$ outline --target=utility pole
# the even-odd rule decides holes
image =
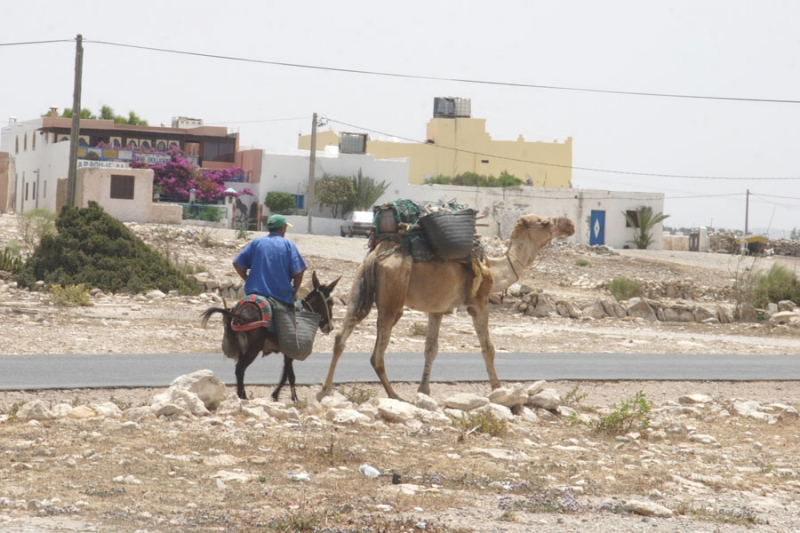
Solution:
[[[312,234],[312,213],[314,194],[315,170],[316,139],[317,131],[317,114],[315,111],[312,118],[312,128],[310,150],[308,187],[306,196],[307,200],[306,205],[307,209],[308,221],[307,233]]]
[[[748,237],[747,236],[749,232],[749,199],[750,193],[749,189],[747,189],[746,194],[746,209],[745,218],[744,237]]]
[[[77,34],[76,41],[75,72],[71,128],[70,139],[66,205],[75,206],[75,195],[77,171],[77,155],[79,140],[81,104],[82,56],[83,58],[82,38],[82,34]]]

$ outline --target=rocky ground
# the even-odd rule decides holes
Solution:
[[[158,416],[153,399],[165,390],[139,389],[53,391],[5,391],[0,397],[0,529],[4,531],[423,531],[660,531],[800,531],[797,412],[800,390],[797,383],[592,382],[518,383],[502,375],[514,400],[491,397],[487,383],[432,384],[432,400],[417,399],[418,410],[403,418],[376,385],[339,384],[337,399],[316,402],[317,387],[301,387],[299,404],[271,403],[266,387],[248,387],[254,399],[240,404],[227,386],[227,400],[207,417],[179,412]],[[666,322],[627,318],[534,317],[518,312],[527,287],[582,309],[598,298],[609,299],[609,280],[620,275],[647,283],[653,297],[666,306],[730,308],[732,283],[749,267],[764,268],[781,261],[796,270],[796,258],[770,257],[750,264],[729,255],[621,250],[615,253],[562,243],[545,251],[518,288],[494,307],[491,318],[493,340],[498,350],[561,353],[706,353],[799,355],[800,329],[790,323]],[[0,283],[0,354],[219,352],[220,324],[200,328],[199,313],[222,299],[214,293],[197,297],[95,294],[89,307],[56,308],[47,292],[21,291],[7,280]],[[237,281],[229,263],[244,243],[232,232],[133,225],[133,229],[176,262],[208,273],[204,277],[227,289]],[[364,240],[296,234],[292,236],[323,283],[342,275],[336,297],[345,302],[357,264],[366,252]],[[618,411],[641,390],[651,410],[649,428],[637,424],[620,433],[601,431],[600,422]],[[468,315],[458,311],[443,321],[440,351],[478,350]],[[409,310],[397,325],[389,351],[422,351],[424,316]],[[488,403],[498,418],[508,417],[506,431],[493,436],[475,428],[482,408],[454,404],[453,396],[467,392]],[[370,352],[374,338],[374,313],[351,335],[347,351]],[[0,248],[21,236],[15,217],[1,215]],[[384,474],[371,480],[357,470],[366,462]],[[415,400],[415,384],[399,384],[398,393]],[[318,336],[317,351],[331,350],[333,337]],[[532,398],[549,388],[550,404]],[[334,314],[341,319],[344,305],[337,304]],[[215,376],[231,384],[234,376]],[[502,242],[489,247],[501,252]]]

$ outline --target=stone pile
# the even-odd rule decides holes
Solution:
[[[160,418],[188,420],[199,417],[243,417],[258,423],[290,422],[314,426],[329,424],[344,425],[400,424],[417,430],[425,426],[451,426],[470,414],[490,412],[498,422],[512,424],[536,423],[562,416],[590,426],[612,408],[606,408],[583,414],[566,405],[558,391],[543,380],[530,385],[510,384],[494,390],[487,396],[470,393],[458,393],[445,398],[441,403],[426,394],[418,393],[413,403],[387,398],[373,398],[361,404],[355,404],[343,395],[334,391],[317,401],[310,401],[303,410],[264,398],[242,400],[227,391],[225,383],[215,377],[210,369],[177,377],[165,391],[155,395],[149,405],[121,409],[117,403],[109,402],[75,406],[66,403],[49,406],[39,399],[21,405],[13,413],[10,406],[0,406],[1,422],[15,421],[35,424],[58,419],[81,420],[96,418],[120,419],[122,429],[133,429],[144,420]],[[647,438],[660,440],[679,436],[713,445],[714,439],[694,435],[687,428],[671,425],[668,419],[687,414],[699,418],[705,415],[704,409],[714,403],[709,396],[701,394],[687,394],[661,407],[652,407],[651,414],[654,419],[646,430]],[[798,412],[793,406],[779,403],[762,405],[757,402],[733,399],[723,416],[735,415],[775,424],[784,419],[797,420]]]
[[[619,301],[609,298],[596,298],[589,302],[574,302],[561,299],[543,292],[537,292],[527,287],[519,286],[510,294],[518,300],[511,303],[516,311],[527,316],[542,318],[557,316],[573,319],[631,318],[651,321],[672,322],[695,322],[709,324],[728,324],[736,321],[751,322],[766,320],[774,324],[785,324],[800,328],[800,310],[794,302],[788,300],[769,305],[766,310],[757,310],[751,305],[745,303],[737,313],[734,305],[717,304],[711,308],[683,300],[672,303],[668,303],[653,299],[636,297],[626,301]]]

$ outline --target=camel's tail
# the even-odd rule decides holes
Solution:
[[[374,268],[375,262],[374,258],[368,258],[359,269],[354,287],[355,291],[352,309],[356,319],[360,321],[364,319],[369,313],[375,300],[375,272]]]

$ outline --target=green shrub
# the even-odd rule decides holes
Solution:
[[[37,208],[22,214],[18,219],[18,223],[22,241],[27,253],[31,253],[36,247],[44,236],[49,235],[54,235],[56,230],[54,222],[55,218],[55,214],[47,209]]]
[[[460,418],[455,420],[455,424],[463,430],[467,435],[473,432],[482,433],[494,436],[502,435],[508,429],[508,424],[504,421],[499,420],[491,410],[477,410],[468,412],[462,414]]]
[[[634,429],[645,429],[649,427],[650,421],[649,417],[650,407],[644,392],[640,389],[632,399],[623,400],[619,405],[615,404],[612,406],[613,412],[607,416],[601,418],[595,423],[593,428],[595,431],[612,435],[619,435],[627,433]]]
[[[609,290],[614,297],[619,301],[632,299],[630,298],[641,296],[643,293],[641,286],[635,282],[624,277],[617,277],[612,280]]]
[[[296,207],[296,201],[294,195],[288,193],[272,191],[267,194],[264,204],[268,207],[271,213],[276,214],[285,214]]]
[[[586,259],[580,258],[576,260],[576,262],[577,266],[584,267],[590,267],[591,265],[590,261]]]
[[[800,304],[800,283],[794,273],[785,266],[781,264],[775,263],[766,273],[756,272],[753,277],[752,304],[758,308],[762,308],[766,307],[768,303],[776,303],[782,300],[791,300],[796,303]]]
[[[19,273],[22,269],[24,264],[21,258],[19,250],[7,245],[0,255],[0,270],[1,270],[15,274]]]
[[[52,296],[52,300],[55,305],[61,307],[67,307],[88,306],[90,303],[90,291],[80,284],[78,285],[70,285],[63,287],[60,285],[50,285],[50,291]]]
[[[87,208],[64,207],[56,222],[57,234],[44,236],[32,255],[28,257],[23,268],[14,278],[23,286],[30,287],[39,279],[51,285],[82,285],[99,288],[106,292],[120,292],[139,293],[157,288],[165,293],[175,289],[181,294],[199,294],[199,288],[171,265],[165,257],[138,238],[122,223],[104,212],[96,202],[90,202]]]
[[[345,390],[343,394],[347,400],[353,403],[353,404],[360,405],[368,401],[374,397],[373,393],[368,389],[356,385],[352,385],[349,390]]]

